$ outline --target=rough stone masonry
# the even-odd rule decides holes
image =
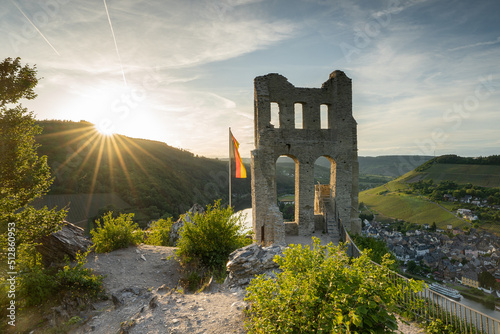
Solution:
[[[251,165],[252,179],[253,228],[257,242],[264,245],[275,244],[285,244],[285,234],[307,236],[315,231],[315,200],[314,167],[315,161],[322,156],[327,158],[331,164],[329,194],[324,202],[330,212],[352,233],[361,233],[361,222],[358,217],[358,175],[359,169],[357,155],[357,124],[352,115],[352,91],[351,80],[341,71],[333,71],[321,88],[302,88],[293,86],[284,76],[274,73],[256,77],[254,81],[254,112],[255,148],[252,152],[252,161]],[[291,157],[295,163],[295,222],[285,223],[277,205],[276,174],[276,161],[281,156]],[[271,112],[273,103],[278,107],[279,120],[272,120]]]

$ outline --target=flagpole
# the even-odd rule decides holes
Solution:
[[[232,179],[231,162],[231,144],[232,138],[231,133],[231,129],[229,126],[229,164],[228,162],[229,170],[229,207],[231,207],[232,201],[231,199],[232,195],[231,188]]]

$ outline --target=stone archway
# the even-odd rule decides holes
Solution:
[[[324,179],[324,175],[322,175],[322,179],[315,184],[315,198],[314,207],[316,230],[321,230],[330,234],[338,238],[338,228],[336,222],[336,204],[334,200],[336,192],[336,179],[337,165],[334,158],[326,155],[323,155],[316,160],[315,165],[315,181],[317,177],[316,169],[321,167],[325,168],[325,162],[328,162],[328,176],[327,180]],[[320,165],[318,163],[318,159],[324,158]]]
[[[285,235],[298,235],[298,225],[299,220],[298,211],[298,197],[296,192],[298,188],[299,180],[298,176],[299,172],[299,166],[300,164],[296,156],[290,155],[281,155],[276,161],[276,179],[275,179],[277,194],[276,200],[279,204],[279,195],[284,193],[280,193],[278,189],[278,161],[280,158],[287,157],[293,164],[293,177],[294,181],[293,188],[288,194],[289,196],[293,191],[293,207],[294,205],[293,213],[294,219],[287,219],[283,213],[283,219],[285,227]]]
[[[351,81],[342,71],[334,71],[321,88],[296,88],[284,77],[278,74],[270,74],[255,78],[254,84],[255,94],[255,148],[252,152],[252,188],[253,226],[257,241],[264,244],[276,243],[285,244],[285,228],[282,216],[276,204],[275,173],[275,160],[282,155],[293,156],[296,160],[296,185],[295,192],[297,232],[300,236],[311,234],[315,229],[314,205],[315,199],[314,174],[314,163],[319,156],[326,156],[336,163],[332,176],[335,190],[332,194],[332,200],[335,205],[335,214],[342,222],[347,229],[354,233],[360,232],[361,226],[357,213],[358,164],[357,157],[357,125],[352,115],[352,100]],[[279,124],[271,125],[271,102],[278,105]],[[301,128],[296,128],[296,113],[294,109],[298,103],[301,107]],[[327,105],[327,125],[321,125],[321,105]]]

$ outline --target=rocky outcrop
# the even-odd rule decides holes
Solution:
[[[77,252],[86,252],[92,244],[92,242],[84,237],[84,230],[77,226],[66,221],[65,221],[62,226],[61,230],[39,239],[40,244],[36,248],[38,252],[42,255],[42,261],[46,267],[52,264],[59,264],[64,262],[64,258],[67,256],[70,261],[75,261]]]
[[[195,203],[191,209],[185,214],[180,217],[171,227],[169,235],[169,239],[170,245],[174,246],[175,247],[179,238],[180,234],[180,232],[186,221],[192,223],[191,215],[192,216],[194,217],[196,213],[197,213],[201,214],[205,212],[202,206],[196,203]]]
[[[230,254],[229,260],[226,266],[228,271],[228,275],[225,283],[232,287],[243,287],[249,284],[252,279],[257,275],[262,274],[268,274],[271,278],[275,276],[274,272],[279,272],[279,267],[273,260],[276,255],[282,256],[283,252],[286,247],[279,245],[274,245],[266,247],[263,247],[257,244],[253,244],[239,249]]]

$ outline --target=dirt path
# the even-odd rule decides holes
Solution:
[[[131,333],[244,333],[242,308],[244,294],[243,290],[228,290],[215,283],[211,285],[208,292],[194,294],[184,293],[178,284],[181,277],[179,264],[174,258],[174,248],[140,245],[103,254],[89,254],[87,266],[94,269],[95,273],[105,276],[104,286],[108,294],[112,296],[109,300],[100,302],[93,305],[94,310],[87,317],[84,324],[71,332],[75,334],[84,333],[94,333],[103,334],[124,332]]]
[[[231,290],[222,285],[212,283],[205,293],[183,293],[179,287],[180,267],[174,257],[174,248],[142,245],[103,254],[89,254],[87,266],[94,269],[97,274],[105,275],[104,285],[111,299],[93,304],[94,310],[88,313],[82,326],[70,332],[74,334],[91,333],[105,334],[114,333],[210,333],[219,334],[234,333],[241,334],[246,333],[243,322],[244,290],[240,289]],[[424,333],[414,325],[410,326],[400,323],[401,333],[411,334]],[[311,238],[297,237],[287,240],[291,243],[311,244]],[[330,241],[325,239],[322,243]]]

